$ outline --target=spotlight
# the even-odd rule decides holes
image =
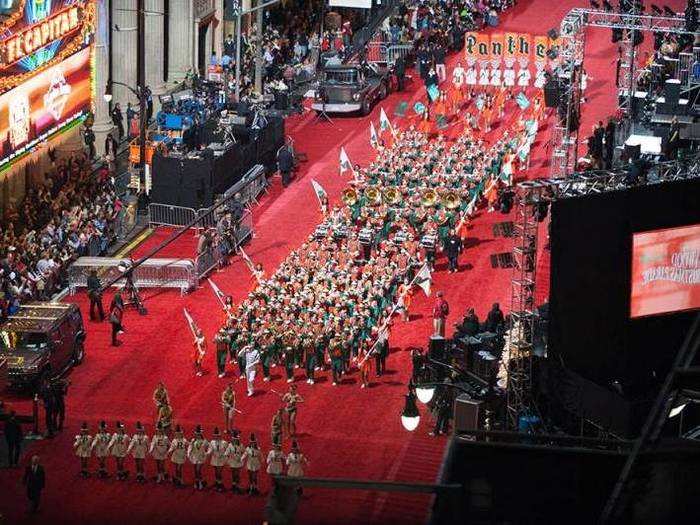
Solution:
[[[404,428],[410,432],[414,431],[418,426],[420,419],[420,415],[417,408],[415,395],[409,386],[409,393],[405,396],[406,400],[404,409],[401,415],[401,421]]]
[[[597,10],[601,7],[599,3],[594,0],[590,0],[590,4],[592,8]]]
[[[685,408],[687,406],[687,402],[685,402],[671,409],[669,413],[668,418],[672,418],[676,416],[682,412]]]

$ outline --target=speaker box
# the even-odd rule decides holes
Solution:
[[[665,105],[670,108],[673,108],[678,105],[679,101],[681,87],[680,82],[674,79],[670,79],[665,81],[664,88],[664,93]]]
[[[430,359],[433,359],[441,362],[445,362],[446,358],[447,350],[447,341],[445,338],[438,336],[431,336],[429,343],[428,355]]]
[[[464,393],[455,398],[454,407],[454,429],[455,433],[462,431],[476,430],[480,428],[480,417],[481,417],[483,401],[474,400]]]
[[[556,79],[551,79],[544,85],[545,107],[558,107],[560,100],[560,93],[559,84]]]

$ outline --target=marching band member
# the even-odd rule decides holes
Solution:
[[[166,472],[164,463],[170,449],[170,441],[168,437],[164,432],[163,426],[159,423],[158,424],[156,432],[151,441],[149,452],[156,462],[157,471],[156,482],[160,483],[167,480],[168,476]]]
[[[136,423],[136,433],[131,440],[127,450],[127,454],[131,454],[135,461],[136,467],[136,481],[140,483],[145,483],[144,461],[149,448],[149,440],[146,434],[143,426],[140,421]]]
[[[222,492],[225,490],[222,478],[222,473],[223,467],[227,462],[227,457],[228,443],[222,438],[217,426],[213,433],[212,439],[209,443],[209,446],[207,452],[210,458],[210,464],[214,467],[215,477],[215,490],[218,492]]]
[[[163,432],[167,435],[169,435],[172,424],[173,416],[173,411],[169,404],[164,404],[159,407],[157,420],[156,422],[156,426],[162,428]]]
[[[175,432],[174,437],[170,444],[168,451],[171,463],[173,463],[175,471],[172,478],[173,484],[178,487],[183,485],[183,466],[187,458],[189,445],[188,441],[184,436],[181,428],[178,424],[175,428]]]
[[[229,434],[233,428],[233,422],[236,409],[235,407],[236,403],[236,397],[232,382],[230,382],[222,393],[221,398],[221,403],[223,408],[225,427],[225,431]]]
[[[271,423],[271,443],[282,443],[283,437],[284,415],[284,408],[279,408],[273,416]]]
[[[243,457],[245,449],[240,442],[239,431],[233,429],[231,442],[228,446],[226,454],[229,467],[231,468],[232,482],[232,492],[239,494],[243,492],[240,486],[240,472],[243,465]]]
[[[92,437],[89,433],[88,427],[86,422],[83,422],[80,429],[80,434],[75,436],[75,438],[73,446],[76,456],[80,458],[80,475],[85,478],[89,477],[89,469],[88,471],[89,460],[92,454]]]
[[[106,428],[106,421],[101,421],[99,425],[99,429],[94,437],[91,445],[91,449],[98,461],[98,477],[103,478],[109,477],[106,466],[106,459],[109,454],[109,448],[111,437]]]
[[[251,432],[249,443],[244,452],[242,458],[246,466],[248,472],[249,482],[249,487],[248,492],[254,495],[259,493],[258,486],[258,472],[261,466],[261,453],[256,440],[255,434]]]
[[[254,384],[256,373],[256,369],[257,365],[260,361],[260,353],[254,345],[249,344],[240,349],[239,356],[245,356],[245,372],[246,376],[248,397],[252,396],[254,392]]]
[[[287,456],[286,462],[288,467],[287,474],[290,477],[304,477],[304,467],[309,463],[307,458],[302,454],[296,441],[294,441],[290,452]],[[298,492],[301,493],[301,487],[299,487]]]
[[[167,390],[163,382],[159,382],[153,395],[153,399],[157,409],[162,405],[170,405],[169,396]]]
[[[214,340],[216,351],[216,358],[218,374],[219,379],[225,377],[225,370],[226,360],[230,346],[230,340],[228,331],[225,326],[222,326],[216,334]]]
[[[125,435],[124,426],[121,422],[117,421],[116,426],[116,432],[111,437],[109,444],[109,450],[111,454],[115,459],[117,468],[116,479],[121,480],[125,480],[130,473],[124,469],[124,459],[127,454],[128,447],[130,443],[130,439],[128,435]]]
[[[194,486],[196,490],[202,490],[206,487],[206,483],[202,477],[202,467],[206,460],[208,451],[208,442],[203,436],[201,426],[197,424],[193,438],[189,443],[187,454],[189,461],[193,464],[195,481]]]
[[[207,344],[206,339],[201,329],[197,329],[193,345],[194,349],[193,358],[195,374],[198,376],[203,376],[202,365],[203,361],[206,354]]]

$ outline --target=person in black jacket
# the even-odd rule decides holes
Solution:
[[[27,496],[30,502],[30,512],[35,513],[38,511],[40,503],[41,493],[45,486],[45,474],[43,466],[39,463],[39,456],[34,455],[31,460],[31,464],[26,467],[23,479],[23,483],[26,487],[27,491]]]
[[[293,155],[288,146],[284,145],[279,151],[277,157],[278,164],[279,168],[282,178],[282,183],[283,187],[287,187],[290,181],[294,165]]]
[[[473,308],[469,308],[466,315],[463,320],[461,324],[457,325],[457,329],[458,333],[462,336],[474,336],[480,332],[480,327],[479,320]]]
[[[462,250],[462,243],[461,238],[457,236],[454,229],[450,229],[449,233],[444,242],[444,250],[449,262],[449,272],[453,273],[458,271],[458,257]]]
[[[499,303],[494,303],[492,307],[487,316],[486,325],[485,327],[487,331],[497,333],[503,325],[505,320],[503,312],[500,309]]]
[[[394,72],[396,76],[397,82],[397,91],[403,91],[405,82],[405,60],[403,56],[399,56],[394,65]]]
[[[4,432],[5,438],[8,448],[8,466],[11,468],[18,466],[21,444],[23,438],[21,426],[16,418],[15,412],[11,411],[7,420],[4,426]]]
[[[55,408],[55,396],[47,380],[41,386],[39,392],[39,396],[43,401],[45,413],[46,437],[51,438],[54,436],[56,430],[54,426],[56,419],[54,414]]]
[[[90,301],[90,311],[89,316],[91,321],[95,321],[98,316],[101,323],[105,316],[102,301],[102,284],[97,274],[96,270],[92,270],[87,280],[87,288]],[[95,313],[95,308],[97,311],[97,316]]]

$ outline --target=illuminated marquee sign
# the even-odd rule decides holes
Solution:
[[[71,124],[80,122],[92,109],[92,59],[96,17],[95,0],[0,0],[14,5],[14,9],[0,9],[0,15],[4,15],[0,27],[0,171],[6,168],[15,160],[32,150],[37,144],[50,138]]]

